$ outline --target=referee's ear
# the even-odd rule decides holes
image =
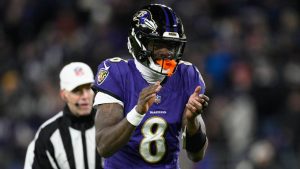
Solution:
[[[65,90],[60,90],[60,95],[61,99],[65,102],[67,102],[67,99],[65,94]]]

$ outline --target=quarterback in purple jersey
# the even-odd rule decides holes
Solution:
[[[179,168],[179,162],[178,157],[180,149],[180,134],[182,131],[184,146],[191,161],[200,161],[204,156],[208,143],[205,131],[205,125],[202,119],[201,114],[208,105],[209,98],[204,94],[205,90],[205,84],[197,68],[190,63],[181,60],[186,40],[182,22],[171,8],[160,4],[151,4],[139,10],[133,17],[128,39],[128,48],[134,59],[124,60],[120,58],[113,58],[105,60],[99,65],[97,74],[95,78],[94,88],[98,91],[95,97],[94,106],[98,109],[95,120],[97,149],[101,156],[105,157],[105,168],[109,169],[164,168],[174,169]]]

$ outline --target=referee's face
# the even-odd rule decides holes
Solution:
[[[94,95],[94,93],[92,89],[91,88],[91,84],[85,84],[75,88],[74,90],[70,91],[63,91],[64,99],[66,102],[71,112],[76,116],[83,116],[87,115],[91,113]]]

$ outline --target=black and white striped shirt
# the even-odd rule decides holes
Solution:
[[[101,163],[101,159],[96,150],[95,135],[94,117],[95,113],[91,113],[91,115],[78,118],[73,115],[72,114],[67,106],[60,112],[56,115],[42,124],[37,132],[33,141],[29,145],[27,151],[25,162],[24,169],[101,169],[102,167]]]

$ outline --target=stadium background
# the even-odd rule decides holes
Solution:
[[[183,20],[188,40],[183,60],[189,61],[197,65],[204,77],[207,87],[207,93],[211,99],[210,105],[204,116],[206,123],[210,144],[204,161],[195,164],[187,163],[184,159],[182,163],[184,168],[211,169],[299,169],[300,163],[300,32],[299,0],[172,0],[159,1],[171,6]],[[62,104],[58,94],[58,72],[64,64],[73,61],[82,61],[88,63],[95,71],[98,64],[104,59],[110,57],[122,57],[129,58],[126,43],[127,32],[133,11],[150,1],[124,0],[0,0],[0,146],[0,169],[22,169],[27,145],[32,139],[39,125],[62,108]]]

